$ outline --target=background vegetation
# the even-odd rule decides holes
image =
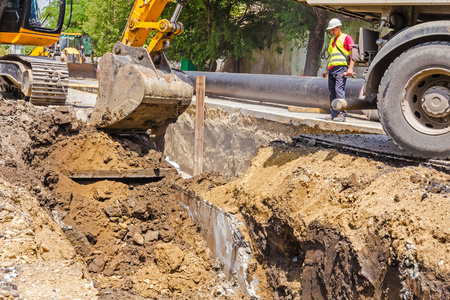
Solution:
[[[184,24],[185,32],[172,40],[171,46],[166,52],[168,58],[174,60],[189,59],[201,70],[215,70],[217,59],[234,59],[251,58],[252,53],[256,48],[261,50],[274,44],[277,53],[290,50],[282,47],[280,40],[282,35],[299,46],[308,45],[305,75],[316,75],[320,60],[320,52],[323,46],[323,40],[327,17],[325,11],[289,0],[191,0],[183,9],[179,21]],[[90,35],[94,42],[95,53],[99,56],[112,49],[113,45],[120,39],[135,0],[73,0],[73,12],[68,32],[78,32]],[[177,3],[172,2],[167,5],[161,17],[169,19]],[[68,5],[65,20],[68,24],[70,8]]]

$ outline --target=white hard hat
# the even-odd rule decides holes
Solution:
[[[328,26],[327,30],[329,30],[335,28],[339,26],[342,26],[342,24],[340,20],[336,18],[334,18],[330,20]]]

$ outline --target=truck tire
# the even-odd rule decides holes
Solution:
[[[428,158],[445,158],[450,157],[450,42],[433,42],[419,45],[404,52],[390,65],[380,83],[378,97],[378,109],[382,125],[387,134],[398,146],[417,157]]]

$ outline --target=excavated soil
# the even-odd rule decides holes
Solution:
[[[156,148],[155,141],[148,136],[127,135],[112,136],[89,127],[76,120],[74,110],[68,107],[50,108],[33,106],[25,102],[0,101],[0,299],[201,299],[246,299],[233,278],[229,279],[222,273],[220,261],[214,260],[201,235],[200,227],[193,223],[177,199],[173,184],[183,185],[212,203],[237,216],[246,225],[239,229],[250,244],[252,259],[247,268],[247,280],[254,283],[257,293],[264,299],[450,299],[450,175],[429,168],[395,164],[388,161],[376,161],[311,146],[277,143],[261,147],[247,172],[240,178],[229,182],[217,172],[205,173],[188,180],[182,179]],[[136,182],[107,180],[75,181],[67,177],[75,170],[115,171],[120,174],[135,170],[157,168],[169,169],[166,178]]]
[[[170,185],[179,177],[174,168],[166,162],[150,137],[133,135],[111,136],[76,121],[74,109],[68,107],[50,108],[35,107],[25,102],[0,101],[1,172],[0,219],[0,241],[4,255],[0,253],[0,299],[18,296],[27,299],[137,299],[157,298],[162,299],[185,299],[234,297],[238,299],[247,298],[239,289],[234,280],[227,279],[220,269],[220,264],[214,260],[196,225],[190,220],[186,211],[179,204]],[[169,169],[168,175],[163,179],[148,180],[144,182],[98,181],[88,181],[76,182],[67,177],[74,170],[104,170],[115,171],[121,174],[134,170],[157,168]]]
[[[335,150],[326,150],[312,147],[275,143],[260,148],[250,167],[242,177],[223,185],[223,178],[214,174],[204,174],[184,182],[185,186],[212,203],[238,216],[246,225],[246,236],[251,242],[255,262],[248,272],[249,279],[258,278],[262,286],[261,294],[264,298],[287,299],[450,299],[450,175],[429,168],[401,165],[343,154]]]

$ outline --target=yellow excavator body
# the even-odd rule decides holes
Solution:
[[[67,97],[69,76],[66,64],[49,58],[45,56],[36,56],[9,54],[0,58],[0,79],[5,90],[14,96],[26,98],[34,105],[64,105]],[[63,25],[66,1],[62,0],[54,2],[54,9],[41,15],[40,5],[51,5],[37,0],[2,0],[0,7],[0,43],[19,45],[32,45],[40,47],[51,45],[57,42]],[[56,24],[48,21],[50,19],[57,20]]]
[[[23,45],[46,46],[56,43],[59,39],[59,34],[54,34],[38,33],[34,31],[22,28],[21,28],[19,32],[0,32],[0,44],[8,44]]]

